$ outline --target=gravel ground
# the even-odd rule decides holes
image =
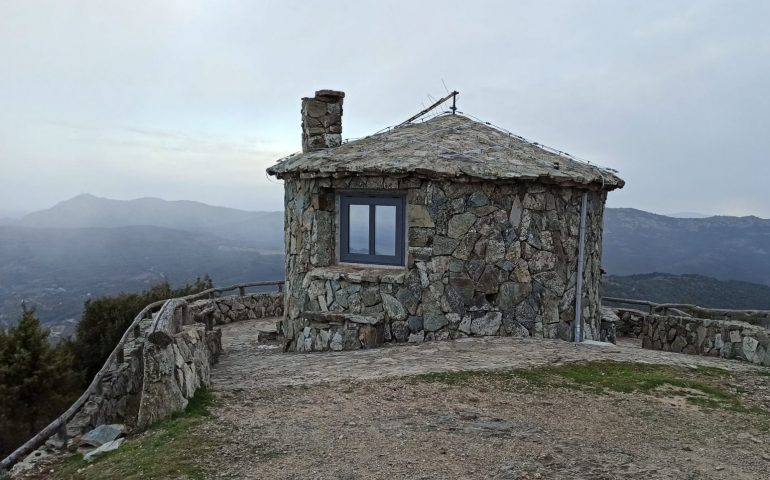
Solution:
[[[679,397],[657,397],[635,394],[596,395],[558,389],[512,392],[496,388],[494,382],[462,386],[394,380],[228,392],[222,393],[213,420],[200,427],[206,437],[217,438],[218,449],[208,458],[208,468],[223,478],[264,479],[449,479],[619,479],[766,479],[770,470],[770,435],[755,414],[701,409],[681,401]]]
[[[770,436],[767,415],[698,408],[676,395],[613,394],[600,395],[556,388],[533,389],[522,380],[521,389],[503,388],[493,380],[478,380],[467,386],[415,381],[403,376],[431,372],[534,367],[591,360],[637,361],[689,367],[706,366],[728,369],[746,404],[770,410],[770,377],[757,375],[758,369],[741,362],[644,350],[632,341],[611,348],[531,339],[487,338],[351,352],[311,354],[277,354],[277,350],[254,342],[247,323],[228,325],[223,334],[227,353],[213,373],[219,401],[212,419],[200,427],[204,436],[218,439],[204,462],[220,478],[267,479],[487,479],[766,479],[770,470]]]

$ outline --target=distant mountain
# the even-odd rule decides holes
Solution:
[[[12,210],[8,209],[0,208],[0,225],[12,224],[16,222],[21,218],[28,213],[28,211]]]
[[[165,280],[177,286],[209,273],[219,287],[242,282],[283,278],[283,212],[252,212],[188,201],[166,201],[155,197],[125,201],[108,199],[85,194],[62,202],[48,209],[27,214],[21,218],[0,222],[0,234],[0,325],[15,322],[23,304],[35,307],[42,321],[56,331],[79,320],[84,301],[95,296],[140,290]]]
[[[770,285],[770,221],[753,216],[741,217],[715,216],[701,219],[691,218],[673,218],[628,208],[608,208],[605,213],[603,253],[603,266],[611,275],[628,275],[653,272],[661,272],[677,274],[699,274],[723,280],[739,280]]]
[[[83,302],[94,296],[140,290],[165,280],[175,286],[194,281],[197,277],[209,273],[218,286],[250,281],[283,279],[283,255],[265,255],[241,242],[227,240],[211,235],[153,226],[134,226],[107,228],[47,228],[0,226],[0,324],[9,324],[16,320],[21,310],[22,302],[35,307],[43,323],[52,324],[79,320]]]
[[[723,281],[700,275],[676,275],[660,273],[625,276],[606,276],[602,283],[603,296],[647,300],[659,303],[684,303],[715,308],[742,309],[770,309],[770,286],[740,281]]]
[[[694,212],[676,212],[674,213],[670,213],[664,216],[675,218],[708,218],[714,215],[710,215]]]
[[[103,198],[87,194],[83,194],[62,202],[48,209],[31,213],[12,223],[17,226],[44,228],[105,228],[131,226],[156,226],[166,228],[213,235],[226,239],[236,240],[261,249],[280,253],[283,248],[283,212],[255,212],[207,205],[203,203],[192,201],[168,201],[157,198],[142,198],[128,201]]]

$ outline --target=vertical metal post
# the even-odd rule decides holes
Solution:
[[[578,258],[576,287],[575,314],[574,342],[580,342],[583,340],[582,322],[582,297],[584,269],[585,249],[585,234],[588,198],[587,192],[583,192],[581,200],[581,208],[579,232]]]

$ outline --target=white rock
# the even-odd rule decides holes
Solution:
[[[119,438],[117,439],[106,443],[94,450],[85,454],[82,458],[87,462],[91,462],[97,457],[111,451],[117,450],[122,444],[125,440],[125,438]]]

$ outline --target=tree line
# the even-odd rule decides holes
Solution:
[[[82,318],[76,328],[75,335],[54,344],[49,341],[49,331],[41,325],[33,309],[23,308],[17,323],[6,329],[0,329],[0,457],[6,456],[62,413],[79,397],[101,367],[137,314],[147,305],[155,301],[197,293],[213,286],[211,278],[207,275],[174,290],[167,281],[139,293],[125,293],[88,300],[84,306]]]

